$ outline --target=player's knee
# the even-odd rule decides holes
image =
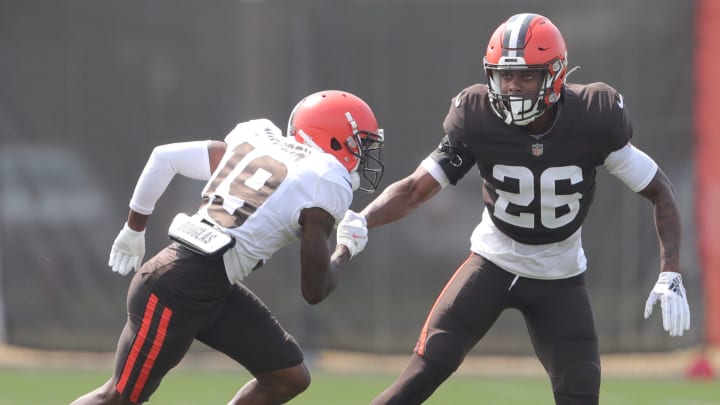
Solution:
[[[456,370],[464,359],[465,353],[465,348],[462,340],[456,334],[448,332],[438,332],[429,336],[425,345],[423,357],[428,360],[439,364],[450,370]]]
[[[555,394],[557,404],[598,404],[601,375],[600,365],[594,362],[580,362],[568,366],[559,376],[554,383],[553,390]]]
[[[370,403],[373,405],[395,405],[418,404],[425,402],[440,385],[452,374],[453,370],[449,369],[444,366],[419,355],[415,354],[401,374],[390,387],[383,392]]]
[[[258,383],[264,388],[272,393],[273,397],[283,401],[288,401],[307,389],[311,381],[310,373],[303,363],[295,367],[261,377],[257,378]]]
[[[285,391],[293,397],[297,395],[306,390],[309,386],[311,382],[311,377],[309,371],[304,365],[296,370],[289,379],[286,380],[286,384]]]

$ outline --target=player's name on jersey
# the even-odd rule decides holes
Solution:
[[[188,221],[181,224],[178,230],[184,233],[186,237],[191,238],[196,241],[207,245],[211,243],[219,234],[212,228],[209,229],[204,227],[197,224],[194,224]]]
[[[231,236],[207,223],[203,222],[198,216],[192,217],[180,212],[174,219],[169,230],[169,234],[170,238],[179,242],[191,249],[207,255],[217,254],[223,252],[233,244],[234,240]]]

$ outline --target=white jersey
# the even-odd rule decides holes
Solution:
[[[301,210],[312,207],[320,207],[340,221],[351,204],[353,195],[348,172],[334,156],[298,143],[291,138],[282,137],[280,130],[269,120],[259,119],[238,124],[226,137],[227,151],[202,192],[203,203],[198,213],[207,220],[223,228],[237,240],[235,246],[223,255],[228,279],[234,283],[243,279],[259,264],[269,259],[277,250],[299,239],[301,228],[298,222]]]

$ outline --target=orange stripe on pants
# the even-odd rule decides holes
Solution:
[[[415,349],[415,351],[418,355],[423,356],[425,352],[425,345],[426,345],[430,319],[434,312],[439,302],[449,287],[455,279],[457,275],[460,270],[473,256],[471,253],[466,260],[458,267],[437,298],[430,311],[423,326],[417,343]]]
[[[140,351],[147,337],[147,335],[158,300],[154,294],[151,294],[146,307],[141,324],[141,327],[137,335],[134,343],[131,349],[116,387],[119,392],[123,392],[131,373]]]
[[[167,328],[173,312],[168,308],[164,308],[161,317],[159,326],[152,344],[151,350],[142,367],[140,374],[131,394],[130,398],[131,402],[137,402],[137,401],[148,378],[166,336]]]

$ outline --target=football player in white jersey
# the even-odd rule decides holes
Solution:
[[[279,248],[300,240],[301,295],[312,305],[322,301],[336,288],[338,271],[354,255],[362,251],[368,238],[364,218],[348,210],[355,190],[375,191],[384,171],[379,155],[385,139],[371,108],[360,98],[348,92],[330,90],[313,93],[299,102],[290,115],[285,138],[275,124],[264,118],[238,124],[222,141],[198,141],[161,145],[153,150],[137,182],[131,201],[128,219],[112,245],[108,266],[123,276],[137,269],[129,288],[127,300],[128,319],[118,342],[114,374],[104,385],[76,400],[72,404],[134,404],[146,402],[169,370],[179,363],[195,339],[237,361],[255,377],[235,393],[229,404],[278,404],[286,402],[307,388],[311,380],[299,346],[274,317],[266,305],[242,283],[243,278],[263,265]],[[194,215],[177,214],[168,233],[173,242],[144,264],[146,224],[158,200],[176,174],[205,181],[200,207]],[[332,256],[328,244],[336,223],[342,219],[350,225],[337,232],[338,249]]]

